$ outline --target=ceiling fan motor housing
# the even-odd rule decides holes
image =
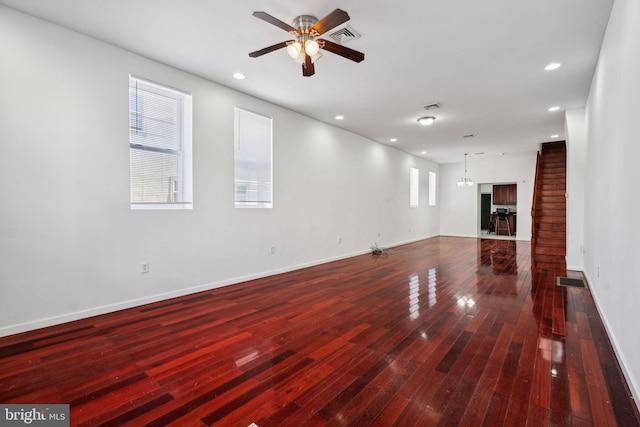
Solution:
[[[315,17],[310,15],[301,15],[297,17],[292,21],[292,26],[299,30],[302,33],[308,33],[309,29],[319,20]]]

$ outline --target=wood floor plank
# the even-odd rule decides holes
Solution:
[[[438,237],[388,249],[386,256],[363,255],[74,322],[0,338],[0,403],[70,403],[72,425],[134,426],[201,425],[316,426],[337,425],[378,426],[473,425],[509,425],[640,426],[640,419],[589,290],[555,286],[557,275],[581,275],[577,272],[568,272],[562,256],[533,254],[529,242],[446,237]]]

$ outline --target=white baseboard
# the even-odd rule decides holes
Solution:
[[[604,325],[608,337],[612,345],[616,358],[631,392],[634,402],[640,412],[640,386],[635,379],[626,368],[627,364],[627,361],[615,336],[606,315],[600,308],[601,307],[600,300],[598,296],[597,289],[592,287],[592,282],[586,270],[582,270],[595,303],[596,309]]]
[[[0,337],[6,336],[65,323],[147,304],[205,291],[288,272],[369,253],[369,249],[354,252],[317,260],[273,270],[242,276],[235,277],[227,279],[178,290],[110,304],[64,314],[6,326],[0,327]],[[427,239],[436,236],[429,236],[387,245],[380,244],[380,247],[390,248]]]

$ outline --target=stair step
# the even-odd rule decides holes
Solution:
[[[550,238],[544,238],[538,237],[536,242],[536,246],[545,247],[564,247],[566,243],[566,239]]]
[[[543,180],[539,181],[540,185],[556,185],[562,187],[555,190],[565,190],[566,186],[566,181],[557,179],[553,179],[551,180]],[[539,187],[538,188],[536,192],[537,193],[541,192],[539,191],[543,191],[545,190]]]
[[[546,196],[554,196],[565,197],[565,190],[563,189],[542,189],[536,193],[536,195],[545,197]]]
[[[564,156],[556,156],[552,157],[542,156],[540,166],[545,166],[553,164],[555,164],[559,166],[565,166],[566,164],[566,157]]]
[[[564,141],[555,141],[553,142],[547,142],[542,144],[541,150],[543,154],[557,152],[566,152],[566,145]]]
[[[558,165],[555,164],[551,165],[545,165],[538,169],[540,170],[540,171],[543,175],[552,172],[565,174],[566,172],[566,168],[561,165]]]
[[[541,241],[543,241],[547,239],[556,239],[561,240],[566,242],[566,231],[559,231],[543,230],[539,230],[536,235],[537,239]]]
[[[564,187],[566,186],[566,182],[559,180],[555,179],[553,180],[543,181],[540,183],[548,184],[552,183],[555,185],[557,185],[562,187],[564,188],[556,189],[557,190],[561,190],[563,195],[565,189]],[[538,187],[537,191],[536,189],[536,194],[537,194],[545,190]]]
[[[566,224],[562,223],[537,223],[536,225],[538,230],[541,232],[543,231],[564,232],[566,233]]]
[[[536,215],[537,218],[541,218],[558,217],[566,218],[566,209],[541,209],[539,214]]]
[[[535,219],[535,223],[538,225],[547,224],[564,224],[566,223],[566,219],[563,215],[563,217],[541,217],[537,216]]]
[[[546,201],[542,203],[536,203],[535,210],[536,215],[543,213],[544,211],[548,209],[557,210],[562,210],[566,211],[566,202],[564,199],[560,202],[552,202]]]
[[[558,195],[552,196],[536,195],[536,201],[540,203],[547,203],[545,202],[554,203],[565,203],[566,200],[564,196],[565,195],[559,196]]]
[[[536,246],[534,252],[535,254],[554,255],[562,256],[566,255],[566,251],[564,248],[560,248],[550,247],[552,248],[545,247],[541,247],[536,244]]]
[[[544,162],[556,161],[560,161],[566,159],[566,153],[563,153],[560,152],[556,153],[546,153],[542,155],[541,160]]]
[[[558,150],[543,150],[543,152],[541,153],[543,157],[551,156],[566,155],[566,150],[564,149],[560,149]]]
[[[542,155],[556,154],[559,153],[566,153],[566,148],[564,145],[560,145],[553,147],[552,147],[545,144],[542,147]]]
[[[542,185],[542,183],[553,183],[553,180],[558,180],[563,182],[566,181],[566,174],[564,171],[552,170],[548,171],[541,171],[539,177],[539,181]],[[560,181],[556,183],[561,183]]]
[[[566,186],[565,184],[552,182],[546,183],[542,182],[544,183],[540,183],[539,188],[539,189],[543,191],[546,190],[561,190],[565,191],[566,190]]]

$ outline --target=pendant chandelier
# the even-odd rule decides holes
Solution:
[[[474,184],[472,179],[467,177],[467,157],[468,153],[464,153],[465,159],[465,169],[464,178],[460,178],[457,183],[457,185],[461,187],[466,185],[467,186],[473,186]]]

